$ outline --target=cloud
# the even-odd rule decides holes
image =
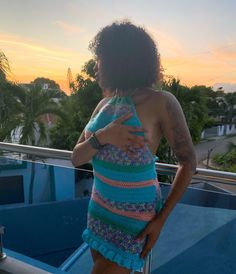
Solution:
[[[81,28],[75,25],[73,25],[63,21],[58,20],[53,23],[59,27],[59,28],[63,30],[65,34],[70,35],[80,34],[82,34],[80,33],[85,31]]]
[[[10,62],[12,73],[9,79],[18,82],[29,82],[40,76],[49,78],[55,80],[59,80],[61,85],[64,81],[66,83],[67,68],[71,67],[74,73],[78,73],[80,71],[81,67],[91,56],[87,53],[82,54],[77,51],[75,51],[65,48],[52,45],[48,46],[44,44],[31,39],[9,34],[0,33],[0,41],[1,49],[5,54]]]
[[[158,49],[161,54],[161,56],[171,56],[182,55],[184,51],[183,47],[179,41],[175,38],[167,33],[159,29],[150,27],[148,28],[148,32],[149,32],[156,43],[158,47]]]
[[[165,74],[174,76],[179,78],[183,84],[190,85],[203,84],[212,85],[217,81],[231,83],[236,83],[236,42],[232,41],[223,46],[215,45],[209,45],[208,49],[193,53],[193,50],[187,47],[173,36],[162,30],[157,28],[148,28],[150,34],[157,44],[161,57],[161,61]]]
[[[234,61],[232,62],[236,63],[236,42],[234,42],[222,47],[217,47],[219,48],[213,47],[211,49],[211,53],[216,57],[214,58],[218,58],[222,61]]]
[[[213,85],[213,89],[216,90],[220,87],[223,87],[223,90],[226,92],[236,92],[236,83],[217,83]]]
[[[56,48],[52,46],[48,47],[43,45],[41,45],[35,42],[32,42],[23,38],[12,35],[0,34],[0,42],[3,48],[5,44],[5,46],[12,48],[18,49],[24,49],[27,55],[27,51],[33,52],[36,54],[42,54],[46,56],[58,57],[67,58],[74,54],[71,53],[71,52],[66,49],[58,48]]]
[[[210,46],[208,50],[201,51],[197,53],[192,54],[186,50],[182,55],[168,56],[163,56],[162,60],[162,64],[165,70],[165,74],[174,76],[180,78],[181,82],[187,85],[196,85],[198,84],[213,85],[217,82],[236,83],[236,43],[232,43],[222,47],[213,46],[215,47]]]

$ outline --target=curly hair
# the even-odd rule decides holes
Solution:
[[[160,58],[155,43],[148,33],[141,27],[133,25],[131,22],[123,21],[121,22],[115,22],[103,28],[90,43],[89,48],[101,62],[99,70],[102,87],[112,90],[127,90],[139,88],[150,87],[160,79]]]

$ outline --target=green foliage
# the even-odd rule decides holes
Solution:
[[[218,154],[213,157],[213,162],[217,164],[218,165],[220,170],[222,170],[232,172],[236,172],[236,145],[232,143],[232,144],[229,145],[229,149],[227,153],[222,154]]]
[[[50,92],[51,96],[55,98],[62,98],[66,96],[66,95],[60,88],[59,83],[58,85],[55,81],[48,78],[40,77],[39,77],[32,81],[31,84],[33,86],[37,86],[41,88],[41,90],[44,86],[44,84],[47,84],[48,86],[47,92]]]
[[[53,80],[47,78],[41,77],[36,78],[33,82],[32,80],[31,84],[39,86],[41,86],[45,84],[48,84],[49,89],[56,89],[60,90],[60,88],[59,84],[58,84]]]
[[[0,83],[6,81],[6,76],[10,71],[9,61],[8,60],[5,54],[1,51],[0,52]]]
[[[98,103],[102,98],[102,91],[93,77],[95,76],[93,69],[95,63],[92,59],[86,63],[82,69],[81,74],[77,74],[76,80],[73,84],[73,93],[62,101],[61,105],[66,113],[66,124],[63,120],[59,119],[56,125],[50,132],[51,146],[56,148],[67,149],[72,150],[84,128],[88,122],[90,118],[93,111]]]
[[[86,62],[82,69],[82,73],[84,73],[88,76],[94,80],[95,80],[95,73],[94,69],[95,65],[96,64],[94,59],[91,59],[87,62]]]
[[[64,113],[59,109],[57,104],[54,100],[54,95],[46,90],[42,90],[40,86],[32,86],[28,89],[18,88],[18,90],[14,90],[14,95],[19,103],[19,109],[17,114],[18,122],[17,126],[21,127],[21,134],[20,143],[24,144],[41,145],[45,143],[46,139],[46,131],[45,124],[42,120],[42,115],[49,113],[62,117],[64,117]],[[37,130],[39,133],[39,140],[36,142],[35,133]]]
[[[167,139],[162,138],[162,139],[159,145],[157,152],[158,158],[162,161],[160,162],[175,164],[176,162],[176,158],[171,150],[170,146],[169,145],[166,140]]]
[[[221,123],[217,121],[212,118],[207,118],[209,119],[205,122],[204,129],[209,128],[216,126],[221,125]]]
[[[7,81],[0,83],[0,141],[11,140],[11,135],[17,128],[21,128],[21,134],[20,143],[25,144],[30,144],[34,145],[45,144],[46,138],[46,131],[45,124],[42,120],[42,115],[50,113],[63,117],[63,112],[58,108],[57,104],[54,100],[54,92],[47,90],[42,90],[40,86],[34,85],[28,87],[30,88],[25,89]],[[39,139],[36,143],[35,133],[37,130],[39,133]]]
[[[180,84],[180,80],[173,78],[169,78],[163,81],[162,89],[171,92],[176,97],[180,104],[182,108],[194,143],[198,143],[200,141],[201,133],[205,125],[208,120],[207,97],[206,90],[209,91],[209,88],[202,86],[196,86],[189,88]]]
[[[234,93],[229,93],[225,94],[225,99],[227,107],[226,106],[225,113],[225,122],[228,124],[232,124],[234,123],[234,119],[236,116],[236,109],[234,107],[236,104],[236,92]]]
[[[9,140],[10,140],[11,136],[11,132],[16,128],[19,123],[20,118],[18,115],[20,112],[21,107],[19,102],[15,96],[14,95],[15,92],[20,89],[20,87],[14,84],[7,81],[2,81],[4,82],[0,82],[0,141]]]

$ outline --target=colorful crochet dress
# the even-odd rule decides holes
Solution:
[[[92,193],[88,209],[87,227],[84,231],[82,235],[83,240],[92,248],[96,250],[106,258],[120,265],[129,269],[139,271],[144,265],[144,260],[140,256],[145,240],[141,241],[136,240],[135,237],[144,229],[147,224],[161,208],[163,204],[155,167],[155,162],[156,156],[152,154],[147,145],[142,148],[133,148],[137,151],[132,155],[129,155],[124,151],[113,145],[107,144],[100,150],[95,155],[92,160],[94,175],[94,181]],[[96,116],[91,119],[85,128],[85,138],[89,138],[91,134],[114,120],[127,113],[132,111],[133,115],[122,124],[136,126],[142,126],[136,112],[135,105],[131,96],[114,96],[103,106]],[[135,134],[144,136],[144,132],[136,132]]]

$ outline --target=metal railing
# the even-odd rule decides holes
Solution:
[[[63,150],[47,148],[43,147],[36,147],[25,145],[16,144],[0,142],[0,150],[16,152],[44,157],[54,158],[58,159],[71,160],[72,151]],[[197,168],[196,172],[193,177],[193,180],[212,181],[223,184],[232,185],[236,185],[236,173],[228,172],[213,170],[209,169]],[[158,170],[158,174],[174,176],[178,168],[177,165],[161,163],[156,163],[156,167]],[[150,274],[151,270],[152,252],[150,252],[146,259],[144,268],[143,269],[143,274]]]
[[[63,150],[41,147],[32,147],[34,146],[16,144],[0,142],[0,150],[15,152],[51,158],[62,159],[67,160],[71,160],[72,151]],[[197,180],[212,181],[219,183],[231,185],[236,185],[236,173],[230,172],[221,171],[209,169],[197,168],[193,178]],[[176,165],[156,162],[156,166],[158,170],[158,174],[170,175],[174,176],[179,166]]]

